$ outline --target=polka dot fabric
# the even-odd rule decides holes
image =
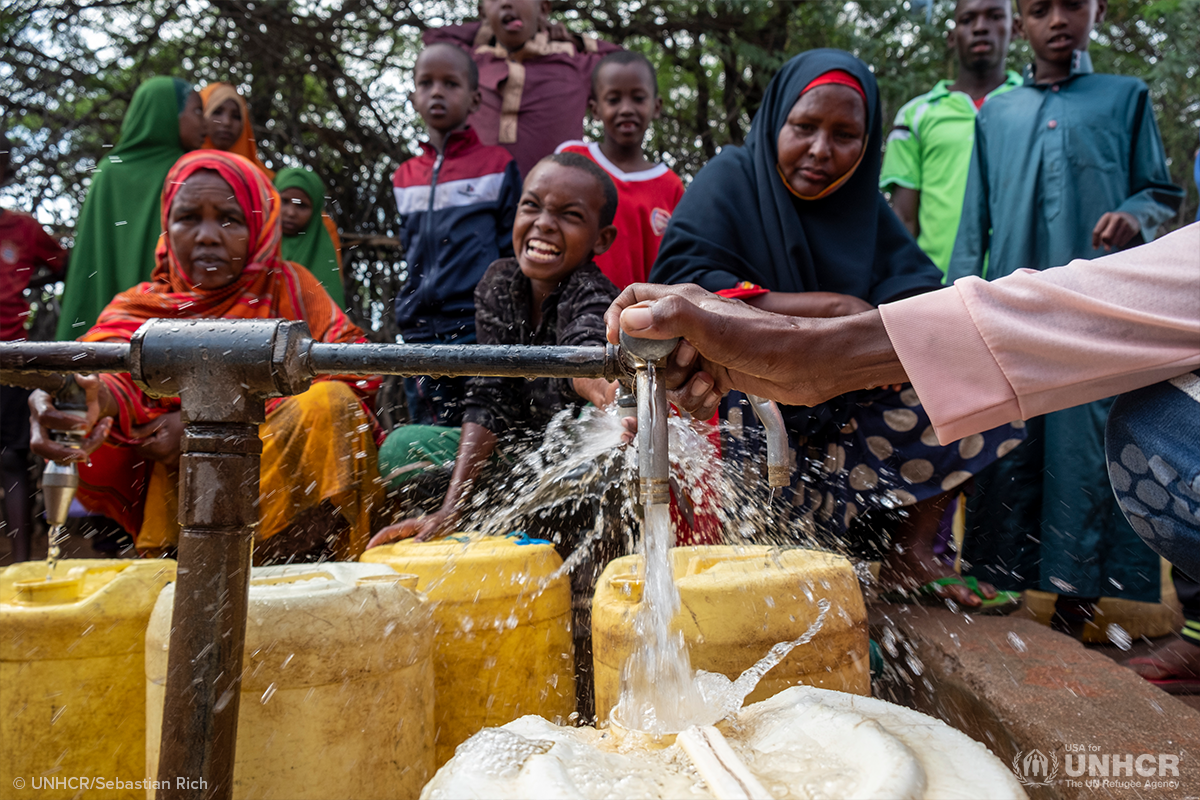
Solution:
[[[1017,422],[943,446],[939,445],[930,421],[913,389],[907,385],[900,392],[882,391],[874,393],[872,401],[859,404],[848,423],[838,430],[807,437],[788,434],[796,459],[790,500],[799,517],[811,520],[820,532],[837,536],[844,534],[854,519],[871,507],[902,508],[953,490],[977,472],[1011,450],[1024,439],[1024,423]]]

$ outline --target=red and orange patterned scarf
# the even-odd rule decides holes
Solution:
[[[186,154],[177,161],[165,178],[162,200],[162,225],[165,232],[172,202],[183,182],[198,170],[215,170],[230,186],[245,215],[251,241],[247,263],[240,277],[225,287],[211,291],[198,290],[190,285],[171,249],[169,237],[162,234],[156,252],[156,266],[149,281],[117,295],[102,312],[96,325],[80,341],[128,341],[141,324],[152,318],[192,319],[201,318],[302,320],[307,322],[314,340],[325,342],[363,341],[363,332],[351,322],[306,268],[281,259],[280,198],[273,186],[253,164],[240,156],[216,150],[200,150]]]
[[[183,182],[197,170],[215,170],[231,187],[248,223],[250,245],[247,263],[240,276],[229,285],[213,291],[196,290],[189,282],[170,247],[169,235],[161,235],[156,252],[156,266],[150,280],[118,295],[103,310],[96,325],[79,339],[83,341],[129,341],[136,330],[148,320],[158,318],[181,319],[215,318],[236,319],[283,319],[307,322],[314,341],[341,343],[367,341],[361,330],[352,323],[306,267],[281,259],[280,197],[272,185],[252,163],[240,156],[216,150],[200,150],[186,154],[175,163],[165,179],[162,201],[162,226],[166,230],[171,204]],[[134,428],[180,406],[177,398],[153,399],[144,395],[127,374],[101,376],[117,403],[118,413],[112,437],[118,443],[137,442]],[[378,377],[359,379],[343,378],[363,398],[371,397],[381,384]],[[281,401],[277,399],[268,402],[268,411]]]

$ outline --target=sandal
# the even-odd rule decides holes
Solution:
[[[1127,666],[1133,666],[1142,665],[1151,667],[1172,677],[1158,678],[1149,678],[1142,675],[1143,679],[1170,694],[1183,695],[1200,694],[1200,677],[1195,677],[1193,673],[1188,677],[1175,677],[1170,666],[1154,657],[1134,657],[1125,662]]]
[[[972,613],[991,613],[1006,614],[1016,609],[1020,602],[1021,596],[1020,592],[1008,591],[998,591],[994,598],[986,598],[979,587],[977,578],[973,576],[965,577],[953,574],[932,580],[915,590],[910,591],[898,589],[882,594],[880,598],[887,602],[934,602],[941,603],[950,599],[939,595],[939,591],[942,587],[956,585],[966,586],[974,595],[980,598],[981,606],[963,607],[965,611]]]

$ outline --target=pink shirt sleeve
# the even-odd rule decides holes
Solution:
[[[990,283],[973,277],[958,280],[952,287],[879,307],[892,343],[943,444],[1019,418],[1024,419],[1128,391],[1179,375],[1200,366],[1200,226],[1198,222],[1144,246],[1089,261],[1079,260],[1045,271],[1022,270]]]

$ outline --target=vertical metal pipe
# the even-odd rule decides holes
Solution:
[[[638,459],[641,500],[644,506],[669,503],[669,453],[668,426],[669,406],[666,399],[666,388],[663,382],[656,379],[655,367],[652,363],[639,365],[636,369],[635,379],[638,408]]]
[[[181,457],[179,570],[173,611],[158,774],[159,800],[230,800],[232,793],[253,531],[256,524],[261,448],[257,424],[188,424]],[[247,399],[246,403],[262,410],[262,401]]]

